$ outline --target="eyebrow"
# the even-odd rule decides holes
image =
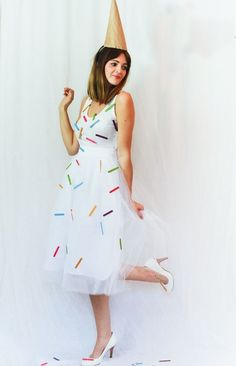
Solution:
[[[119,61],[115,59],[112,59],[112,61],[115,61],[119,63]],[[127,63],[123,63],[123,65],[129,65]]]

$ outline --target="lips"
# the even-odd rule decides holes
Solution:
[[[113,75],[111,75],[117,79],[118,79],[122,78],[119,76]]]

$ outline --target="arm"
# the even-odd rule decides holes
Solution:
[[[69,155],[74,155],[78,152],[79,148],[79,144],[74,132],[71,126],[67,110],[74,97],[74,91],[71,89],[67,88],[64,92],[65,97],[64,97],[59,105],[59,109],[60,127],[63,141]],[[86,99],[86,97],[84,97],[81,103],[80,109],[80,113],[78,118],[80,118],[81,112]]]
[[[123,91],[121,94],[117,96],[116,103],[116,112],[118,124],[118,159],[128,185],[131,194],[132,196],[133,168],[131,158],[131,150],[132,136],[134,124],[135,113],[134,106],[132,98],[130,94]],[[144,218],[141,211],[145,208],[143,205],[131,199],[135,210],[140,218]]]
[[[133,101],[131,96],[128,92],[123,92],[117,96],[116,103],[116,112],[118,124],[118,159],[128,185],[131,195],[132,193],[133,168],[131,158],[131,151],[132,133],[133,131],[135,114]]]

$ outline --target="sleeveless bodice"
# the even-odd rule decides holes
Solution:
[[[84,151],[88,147],[110,148],[115,149],[117,148],[117,136],[118,126],[114,108],[117,95],[99,112],[92,117],[88,117],[88,109],[92,102],[92,98],[88,97],[82,110],[80,118],[74,123],[76,136],[78,141],[80,145],[80,150]]]

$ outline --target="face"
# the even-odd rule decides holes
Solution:
[[[115,57],[115,58],[108,61],[105,65],[105,75],[109,83],[113,85],[118,85],[126,75],[128,66],[127,61],[124,54],[122,53],[117,57]]]

